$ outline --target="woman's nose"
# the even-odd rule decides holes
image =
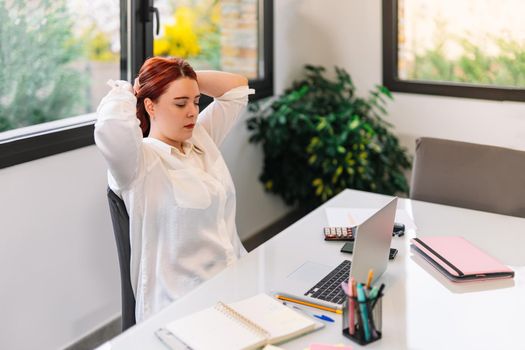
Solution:
[[[198,106],[192,103],[188,112],[188,117],[193,117],[197,115],[198,111]]]

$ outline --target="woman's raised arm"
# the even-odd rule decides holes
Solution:
[[[201,92],[211,97],[219,97],[234,88],[241,86],[248,86],[248,79],[242,75],[220,71],[204,70],[196,71],[199,87]]]
[[[142,134],[136,114],[136,100],[130,83],[125,81],[111,81],[107,83],[112,87],[110,92],[103,98],[97,110],[97,121],[95,124],[95,141],[97,146],[104,157],[107,163],[110,173],[118,185],[119,189],[124,189],[131,185],[131,184],[138,174],[143,161],[142,146]]]

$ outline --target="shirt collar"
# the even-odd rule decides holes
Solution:
[[[182,146],[185,153],[182,153],[179,149],[161,141],[155,138],[149,137],[144,139],[144,142],[151,144],[163,152],[172,155],[178,155],[184,157],[188,157],[193,150],[197,154],[202,154],[203,150],[192,142],[191,143],[191,139],[183,142]]]

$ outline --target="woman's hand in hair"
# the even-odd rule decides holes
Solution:
[[[139,78],[137,78],[139,77],[135,78],[133,86],[133,90],[135,95],[138,95],[138,92],[140,88]]]

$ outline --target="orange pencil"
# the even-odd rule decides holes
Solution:
[[[323,310],[336,313],[337,314],[342,314],[341,310],[331,308],[320,305],[315,304],[304,301],[291,298],[280,295],[275,295],[275,297],[279,299],[307,306]]]
[[[368,276],[366,286],[367,289],[371,289],[370,288],[373,278],[374,272],[373,274],[373,269],[370,269],[368,273]]]

